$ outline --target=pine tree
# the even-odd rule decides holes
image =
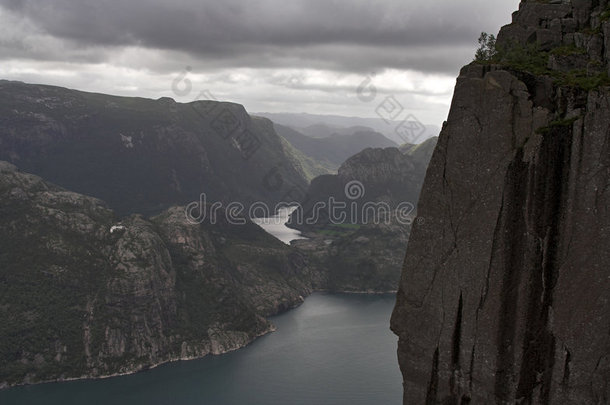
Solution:
[[[496,37],[487,33],[482,32],[479,38],[479,47],[475,54],[475,60],[481,62],[487,62],[491,60],[495,57],[497,53],[496,46]]]

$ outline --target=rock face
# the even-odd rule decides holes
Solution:
[[[262,118],[250,117],[241,105],[205,100],[184,104],[165,98],[155,100],[112,96],[75,91],[57,87],[0,81],[0,159],[13,163],[25,172],[32,173],[70,190],[102,199],[121,216],[135,213],[154,215],[171,206],[198,201],[204,192],[209,202],[240,202],[247,205],[259,200],[273,206],[293,189],[305,189],[308,183],[306,163],[285,140],[275,133],[272,121]],[[277,177],[272,171],[280,167],[281,183],[266,184],[269,176]]]
[[[230,225],[220,214],[216,223],[193,224],[187,221],[184,208],[172,208],[149,220],[137,215],[120,220],[100,200],[70,192],[45,182],[38,177],[20,172],[7,162],[0,163],[0,320],[0,388],[16,384],[84,377],[96,377],[136,371],[167,361],[222,353],[242,347],[255,338],[273,329],[265,317],[298,305],[321,278],[307,267],[307,260],[302,254],[277,240],[252,223],[240,226]]]
[[[585,79],[602,77],[610,65],[606,45],[610,40],[608,3],[583,0],[556,4],[523,1],[511,24],[503,28],[498,38],[499,46],[538,46],[538,51],[548,51],[548,64],[543,70],[507,64],[471,64],[460,71],[451,110],[430,163],[418,207],[418,215],[426,222],[414,222],[391,326],[399,338],[398,357],[404,380],[404,404],[606,404],[610,399],[610,149],[610,90],[603,81],[592,83]],[[589,76],[578,78],[582,73],[574,71],[574,64],[590,66]]]

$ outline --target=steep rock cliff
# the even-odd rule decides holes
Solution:
[[[265,317],[298,305],[317,283],[319,276],[307,267],[307,260],[303,255],[269,235],[256,225],[248,222],[240,226],[230,225],[220,213],[216,220],[195,224],[187,221],[184,208],[172,208],[151,219],[135,215],[121,220],[100,200],[71,192],[45,182],[39,177],[21,172],[7,162],[0,162],[0,320],[0,388],[16,384],[84,377],[97,377],[136,371],[168,361],[222,353],[242,347],[257,337],[273,329]]]
[[[461,70],[449,115],[432,158],[418,205],[418,215],[426,221],[414,222],[391,326],[399,338],[398,356],[404,380],[404,404],[606,404],[610,399],[610,126],[610,88],[606,86],[609,65],[610,15],[607,1],[576,0],[572,2],[523,2],[510,25],[503,28],[498,38],[499,49],[513,49],[490,63],[474,63]],[[535,54],[544,56],[544,67],[531,62]],[[516,53],[532,59],[515,58]]]

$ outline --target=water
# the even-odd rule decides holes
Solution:
[[[298,230],[289,228],[284,224],[288,221],[290,214],[298,207],[287,207],[283,208],[280,208],[277,215],[266,218],[254,218],[252,221],[262,227],[266,231],[274,236],[286,244],[290,244],[291,240],[301,239],[305,239]]]
[[[0,404],[7,405],[43,404],[48,405],[92,404],[133,405],[375,405],[399,405],[401,401],[401,380],[396,357],[396,337],[388,330],[389,320],[395,296],[335,295],[317,293],[309,297],[301,307],[271,319],[279,330],[258,339],[246,348],[220,356],[209,356],[199,360],[172,363],[138,374],[107,379],[46,384],[0,391]]]

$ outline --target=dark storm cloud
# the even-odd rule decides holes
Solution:
[[[498,8],[498,2],[479,0],[429,0],[422,2],[395,0],[374,1],[366,0],[258,0],[218,0],[214,1],[188,0],[163,1],[159,0],[80,0],[0,0],[0,5],[11,14],[0,14],[1,18],[14,24],[13,31],[20,32],[20,40],[0,41],[1,59],[22,58],[81,62],[98,61],[112,56],[112,48],[137,47],[185,53],[208,68],[247,67],[292,67],[364,72],[388,68],[411,69],[429,72],[454,72],[470,54],[481,30],[496,31],[500,22],[506,22],[506,6]],[[152,70],[165,70],[164,63],[148,67]],[[58,40],[44,43],[37,42],[50,37]],[[52,43],[61,44],[61,49],[53,49]],[[33,29],[40,36],[31,38]]]

